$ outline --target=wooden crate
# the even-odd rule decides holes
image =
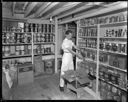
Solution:
[[[53,74],[55,71],[54,63],[55,65],[55,63],[53,59],[49,59],[51,60],[45,60],[44,63],[44,69],[45,73],[49,74]]]
[[[33,67],[32,64],[28,63],[30,64],[19,65],[18,68],[18,85],[21,85],[31,83],[34,81],[33,71]]]

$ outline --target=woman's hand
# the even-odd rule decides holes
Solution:
[[[80,54],[76,54],[76,55],[79,59],[83,59],[83,56]]]

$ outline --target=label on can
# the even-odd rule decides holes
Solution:
[[[117,88],[113,86],[112,87],[112,91],[115,95],[117,92]]]
[[[122,94],[121,101],[122,102],[127,102],[127,96],[123,95]]]

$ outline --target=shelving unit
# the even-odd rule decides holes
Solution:
[[[3,50],[2,54],[3,54],[2,58],[7,60],[9,59],[13,60],[13,58],[17,58],[30,57],[32,56],[31,53],[32,50],[28,47],[31,47],[32,43],[31,42],[31,32],[26,32],[22,31],[21,33],[21,30],[23,30],[23,28],[19,28],[21,29],[15,27],[15,29],[14,28],[10,28],[8,29],[12,31],[7,31],[7,29],[3,29],[5,28],[3,26],[2,37],[2,52]],[[18,31],[14,31],[16,30],[20,30]],[[12,63],[15,64],[17,63]],[[7,26],[6,28],[8,28]],[[27,35],[28,34],[30,35]]]
[[[49,61],[52,59],[55,63],[55,57],[52,57],[52,55],[55,56],[55,31],[54,33],[55,29],[54,31],[55,28],[53,23],[43,23],[41,20],[40,22],[37,20],[31,21],[33,20],[28,20],[28,22],[30,25],[30,29],[33,30],[32,41],[33,50],[32,55],[32,62],[33,64],[37,63],[33,61],[35,61],[35,57],[42,56],[42,61],[44,61],[44,66],[42,66],[43,71],[47,67],[46,65],[46,61],[50,63]],[[51,66],[53,67],[50,67],[53,73],[51,73],[52,75],[55,71],[55,68],[52,64]],[[40,70],[42,69],[35,69],[37,70],[36,71]],[[48,58],[46,59],[44,58],[46,57]],[[43,72],[42,73],[46,73],[47,72]],[[50,56],[48,57],[46,56]],[[34,67],[36,68],[36,66]]]
[[[52,60],[55,61],[55,28],[53,23],[46,22],[46,20],[44,25],[43,21],[39,22],[38,20],[30,20],[30,19],[24,22],[23,21],[24,28],[11,27],[12,28],[7,27],[3,28],[2,34],[3,33],[2,39],[3,51],[2,49],[3,57],[3,61],[7,61],[8,65],[10,63],[12,63],[16,64],[18,60],[20,64],[22,64],[26,61],[22,59],[30,58],[31,60],[31,62],[34,66],[34,58],[41,55],[43,61],[47,60],[48,62],[50,59],[54,59]],[[12,50],[11,46],[12,47],[13,47],[14,52],[13,50],[13,55],[8,55],[11,54],[10,50]],[[26,36],[30,37],[30,39],[26,39]],[[51,67],[54,67],[52,70],[55,70],[55,67],[54,66]],[[29,42],[27,42],[27,40],[32,40]],[[38,46],[41,49],[37,49]],[[41,29],[42,25],[44,27]],[[20,51],[16,53],[15,51]],[[8,60],[12,62],[10,62],[8,63]],[[8,54],[5,53],[8,52]],[[44,66],[41,67],[44,68]],[[49,27],[50,25],[50,29]],[[8,36],[10,37],[7,37]],[[12,38],[14,39],[11,39]],[[16,40],[17,39],[19,40]],[[23,60],[20,60],[21,59]],[[30,60],[29,61],[30,63]]]
[[[72,50],[84,56],[84,59],[80,59],[76,57],[73,57],[74,65],[74,74],[80,68],[85,69],[83,73],[85,75],[86,74],[89,79],[88,85],[81,89],[84,89],[97,99],[110,100],[115,100],[119,102],[127,102],[127,86],[128,82],[127,77],[127,23],[127,2],[100,2],[102,3],[96,2],[93,3],[89,2],[86,3],[82,2],[74,3],[67,2],[63,3],[59,2],[54,3],[50,2],[35,2],[20,2],[22,3],[14,2],[2,2],[2,22],[3,20],[2,29],[2,69],[6,68],[6,65],[9,65],[9,68],[17,73],[16,80],[22,80],[21,83],[29,81],[33,82],[34,76],[38,75],[49,74],[53,74],[61,71],[61,62],[62,56],[61,49],[61,45],[65,35],[65,31],[69,29],[73,32],[72,41],[77,45],[78,45],[83,53],[72,48]],[[79,76],[75,75],[71,81],[75,80],[76,87],[72,85],[68,87],[76,91],[79,85],[78,79],[82,79],[82,74]],[[58,62],[60,58],[60,64]],[[86,78],[83,78],[87,82]],[[82,81],[79,83],[82,84]]]
[[[87,69],[92,73],[96,72],[96,77],[95,75],[96,83],[96,92],[95,90],[96,95],[100,95],[101,97],[101,99],[106,99],[108,98],[104,98],[99,94],[103,94],[103,93],[100,89],[101,85],[98,80],[103,81],[117,88],[126,92],[127,92],[127,81],[126,79],[127,75],[126,60],[123,60],[126,58],[127,54],[127,41],[126,43],[127,37],[127,18],[126,11],[123,11],[123,12],[115,14],[106,15],[102,17],[97,17],[87,18],[81,19],[78,21],[77,44],[85,53],[86,57],[85,57],[84,61],[88,63],[88,65],[84,67]],[[110,80],[109,82],[99,76],[101,70],[104,70],[105,73],[107,73],[108,68],[109,69],[111,69],[111,74],[109,75],[110,74],[105,74],[108,78],[109,76],[111,80],[117,81],[118,79],[119,83],[119,84],[117,84],[113,84]],[[112,64],[112,60],[114,54],[119,62],[113,62],[113,65],[109,65]],[[123,66],[119,65],[122,63],[118,59],[118,58],[122,58],[124,67],[126,69],[123,69]],[[96,65],[96,67],[92,67],[89,63],[95,63]],[[80,62],[84,62],[81,60],[77,59],[76,64]],[[114,78],[116,78],[117,77],[113,75],[117,75],[120,74],[118,77],[120,78],[114,80]],[[104,54],[101,56],[102,53],[108,54],[107,55],[107,59],[106,59]],[[123,83],[124,83],[124,86],[120,87],[119,85],[120,84]],[[118,18],[116,22],[114,21],[114,17]],[[114,64],[118,64],[119,67],[114,66]],[[104,69],[100,67],[101,65],[105,67]],[[102,62],[98,60],[102,60],[106,62],[103,62]],[[121,75],[122,72],[124,75],[124,77],[122,76]],[[107,18],[105,22],[105,17]],[[92,31],[95,29],[97,31]],[[78,68],[79,68],[78,64],[77,67]],[[123,77],[124,79],[120,79]],[[107,64],[106,61],[106,60],[107,60]],[[104,18],[104,22],[103,20]]]

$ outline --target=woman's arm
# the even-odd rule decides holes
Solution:
[[[74,44],[73,46],[76,50],[80,51],[80,48]]]
[[[68,48],[67,48],[70,53],[72,53],[72,54],[77,56],[78,58],[83,59],[83,57],[79,54],[73,51],[72,49]]]

